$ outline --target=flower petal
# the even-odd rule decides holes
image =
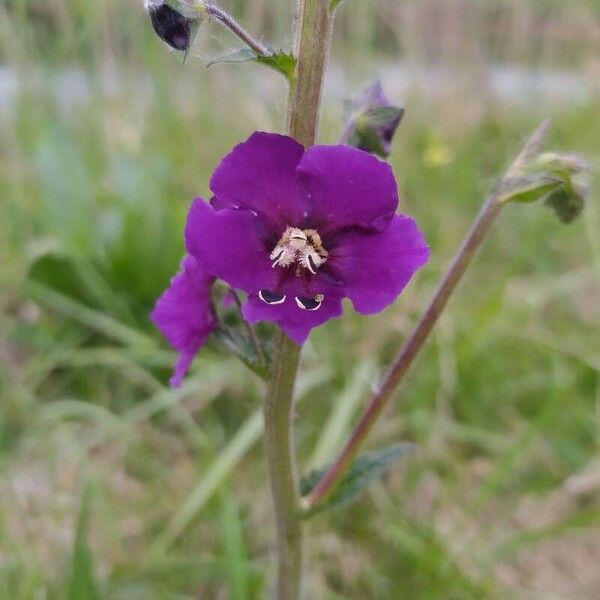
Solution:
[[[259,236],[261,224],[257,216],[248,211],[226,208],[216,211],[201,199],[197,199],[191,206],[186,223],[185,234],[187,252],[194,256],[207,272],[225,281],[233,287],[251,293],[273,286],[276,275],[271,266],[268,254]]]
[[[316,281],[312,283],[311,298],[320,293],[324,294],[324,298],[318,310],[304,310],[299,307],[295,299],[298,296],[305,296],[307,293],[300,280],[295,278],[279,288],[277,291],[286,295],[285,301],[279,305],[267,304],[255,294],[250,295],[242,308],[244,319],[251,324],[261,321],[274,321],[297,345],[305,342],[311,330],[331,319],[341,316],[343,312],[342,301],[342,290]]]
[[[370,154],[352,147],[338,145],[336,146],[313,146],[306,151],[297,169],[297,173],[311,200],[311,220],[321,234],[351,226],[360,226],[379,231],[386,228],[395,212],[398,204],[398,196],[396,182],[390,166]]]
[[[307,204],[296,178],[295,170],[301,159],[304,152],[304,147],[288,136],[260,132],[256,132],[246,141],[238,145],[223,159],[211,178],[210,188],[218,199],[219,204],[228,203],[238,208],[254,211],[280,235],[287,225],[300,223],[307,208]]]
[[[173,375],[170,381],[171,385],[176,386],[180,384],[194,357],[216,326],[216,319],[210,300],[210,292],[214,279],[206,274],[193,257],[189,256],[182,261],[181,270],[171,281],[170,286],[157,301],[151,315],[151,319],[173,347],[179,352],[179,358],[175,366]]]
[[[388,228],[378,233],[354,231],[343,236],[334,251],[330,254],[329,263],[340,275],[345,284],[345,293],[351,300],[359,313],[370,314],[378,312],[395,301],[414,273],[428,261],[429,251],[422,234],[413,219],[406,216],[394,216]]]

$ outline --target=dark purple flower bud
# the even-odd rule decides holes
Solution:
[[[164,42],[174,49],[180,51],[187,51],[193,38],[196,23],[196,19],[190,18],[178,12],[163,0],[146,0],[146,8],[150,16],[154,31]]]
[[[389,156],[393,137],[404,114],[404,109],[391,105],[384,93],[381,84],[378,80],[354,98],[345,101],[344,122],[344,131],[341,141],[346,144],[378,155],[385,158]]]

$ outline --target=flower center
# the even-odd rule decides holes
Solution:
[[[329,253],[323,247],[321,239],[317,231],[313,229],[302,230],[298,228],[288,226],[283,235],[271,253],[269,258],[273,261],[272,268],[278,267],[287,268],[292,266],[296,266],[296,275],[299,276],[302,269],[307,269],[311,274],[316,274],[318,268],[326,262]]]

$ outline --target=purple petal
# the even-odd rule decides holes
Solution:
[[[273,286],[276,275],[271,266],[268,253],[260,238],[261,223],[255,215],[247,211],[226,208],[216,211],[201,199],[197,199],[191,206],[186,223],[185,234],[187,252],[194,256],[206,271],[223,280],[233,287],[251,293]]]
[[[283,304],[273,305],[266,304],[255,294],[249,296],[242,309],[244,319],[251,324],[261,321],[274,321],[296,344],[304,344],[311,330],[331,319],[341,316],[343,312],[342,302],[342,290],[316,281],[312,282],[311,289],[308,293],[298,278],[288,282],[277,290],[287,295]],[[324,299],[319,309],[314,311],[303,310],[297,305],[295,297],[308,295],[312,297],[319,293],[324,293]]]
[[[214,208],[215,212],[221,210],[225,208],[237,208],[234,206],[229,202],[220,198],[213,196],[210,201],[210,205]]]
[[[261,132],[256,132],[246,141],[238,145],[223,159],[213,175],[210,184],[210,188],[218,199],[219,206],[227,202],[235,207],[253,211],[281,235],[287,225],[300,223],[307,208],[306,202],[296,178],[295,170],[301,159],[304,152],[304,147],[291,138],[286,136]]]
[[[216,320],[210,299],[210,291],[214,278],[206,274],[193,257],[187,256],[182,263],[181,270],[171,281],[170,286],[158,300],[151,315],[151,319],[173,347],[179,352],[179,358],[175,366],[173,375],[170,381],[171,385],[176,386],[180,384],[194,357],[216,326]]]
[[[353,232],[346,234],[329,257],[329,264],[340,273],[345,285],[345,294],[350,298],[358,312],[364,314],[376,313],[395,301],[416,270],[428,261],[429,251],[424,239],[413,219],[405,216],[394,216],[388,228],[380,233]]]
[[[398,196],[396,182],[390,166],[386,163],[363,151],[351,147],[338,145],[339,146],[313,146],[306,151],[297,169],[298,174],[312,202],[312,210],[311,219],[320,233],[337,230],[349,226],[361,226],[379,231],[386,228],[395,212],[398,204]]]

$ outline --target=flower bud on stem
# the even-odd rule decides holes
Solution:
[[[516,172],[538,155],[547,132],[549,122],[544,122],[532,135],[519,155],[513,162],[504,176],[485,201],[475,221],[457,251],[422,317],[392,363],[379,388],[373,396],[346,444],[337,458],[303,501],[303,509],[310,510],[327,499],[348,470],[366,438],[423,346],[449,299],[483,241],[487,235],[506,201],[502,192],[504,182],[511,179]]]
[[[269,48],[254,38],[228,13],[215,4],[201,0],[145,0],[145,5],[152,18],[155,30],[159,36],[177,50],[187,50],[190,41],[188,29],[187,34],[187,40],[185,45],[173,44],[171,39],[165,39],[157,29],[157,16],[161,10],[169,20],[167,24],[171,28],[175,26],[189,28],[189,23],[199,23],[206,18],[211,18],[217,21],[234,35],[259,56],[267,56],[271,54]]]

